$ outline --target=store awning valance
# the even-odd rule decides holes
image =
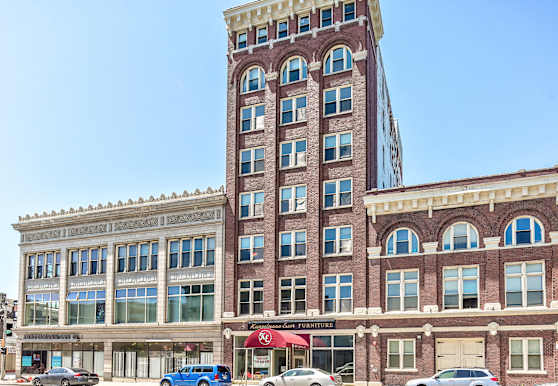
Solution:
[[[295,346],[305,348],[309,348],[308,342],[300,336],[292,333],[270,329],[261,329],[252,333],[246,340],[243,347],[250,348],[283,348]]]

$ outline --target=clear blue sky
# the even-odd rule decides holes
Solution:
[[[0,290],[15,298],[17,294],[18,235],[11,227],[18,215],[113,201],[224,184],[226,33],[221,10],[240,4],[242,0],[226,0],[195,2],[183,0],[149,1],[4,0],[0,2],[0,182],[0,241],[3,246],[1,257]],[[465,2],[456,0],[381,0],[385,35],[381,42],[394,113],[400,120],[404,151],[404,184],[410,184],[558,165],[558,3],[554,0],[474,0]]]

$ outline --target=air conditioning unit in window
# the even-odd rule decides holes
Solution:
[[[305,166],[306,164],[306,153],[304,152],[302,153],[297,153],[296,156],[296,166]]]
[[[263,215],[263,204],[255,204],[254,209],[254,216],[259,216]]]
[[[255,130],[263,130],[264,128],[265,119],[264,121],[265,116],[262,115],[257,117],[256,118]]]

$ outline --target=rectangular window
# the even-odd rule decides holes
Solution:
[[[300,15],[298,16],[299,26],[299,33],[308,32],[310,29],[310,19],[309,15]]]
[[[350,384],[354,383],[354,335],[320,336],[312,335],[312,342],[311,356],[312,360],[312,367],[323,370],[329,373],[338,373],[342,378],[344,384]]]
[[[58,325],[59,297],[59,293],[40,293],[38,294],[30,294],[25,296],[25,319],[23,324],[26,326],[39,325]]]
[[[514,371],[544,371],[543,360],[543,338],[510,338],[509,342],[510,360],[510,370]]]
[[[117,261],[117,272],[135,272],[151,270],[156,270],[157,266],[152,264],[153,262],[153,254],[158,255],[158,243],[156,242],[143,241],[137,243],[121,245],[116,245]],[[104,247],[101,251],[101,265],[100,269],[104,273],[106,269],[107,250]],[[157,259],[155,257],[155,264]]]
[[[61,273],[60,268],[61,270],[61,254],[60,252],[56,252],[55,255],[55,277],[60,277]]]
[[[130,288],[126,289],[117,289],[115,299],[115,324],[136,323],[155,323],[157,320],[157,288]]]
[[[91,275],[94,275],[100,273],[98,272],[99,264],[99,249],[95,248],[90,250],[90,266],[89,270]]]
[[[387,311],[418,311],[419,307],[418,286],[418,278],[419,274],[418,270],[406,270],[404,271],[390,271],[386,272],[386,305]]]
[[[277,22],[277,38],[279,39],[284,38],[288,36],[288,20],[282,20]]]
[[[283,99],[281,101],[281,123],[282,125],[306,121],[306,110],[307,102],[306,95]]]
[[[306,211],[306,206],[307,190],[306,185],[298,185],[300,186],[284,187],[280,188],[280,213],[284,214],[291,213],[298,213]]]
[[[545,278],[544,271],[544,262],[525,262],[521,263],[505,264],[506,294],[506,307],[521,307],[544,306],[544,282]]]
[[[214,265],[215,255],[215,237],[196,237],[177,240],[169,240],[168,244],[169,252],[169,269],[208,266]]]
[[[415,339],[408,339],[396,340],[388,339],[388,349],[387,368],[397,370],[409,369],[410,370],[415,369]]]
[[[238,33],[237,38],[237,49],[242,49],[247,47],[247,33],[245,32],[241,32],[243,33]]]
[[[45,254],[46,258],[46,278],[52,278],[54,275],[54,253],[50,252]]]
[[[280,233],[280,259],[302,258],[306,258],[306,231],[293,231],[291,232],[284,232]]]
[[[268,32],[267,27],[268,26],[264,27],[257,28],[257,43],[260,44],[266,43],[268,39]]]
[[[259,217],[263,217],[264,191],[255,192],[240,193],[240,219]]]
[[[244,280],[239,282],[239,315],[259,315],[263,314],[263,299],[264,295],[263,288],[263,280]]]
[[[356,19],[355,18],[355,3],[353,2],[351,3],[344,3],[344,21],[348,21]]]
[[[28,258],[28,272],[27,279],[34,279],[35,277],[35,255],[29,255]]]
[[[197,285],[174,286],[168,287],[168,291],[167,322],[189,322],[210,321],[214,321],[214,284],[203,284]]]
[[[241,132],[247,132],[252,131],[263,130],[265,122],[265,107],[264,103],[259,105],[256,105],[245,107],[241,109]]]
[[[280,314],[284,315],[289,314],[293,314],[306,313],[306,278],[302,277],[297,278],[288,278],[280,279]]]
[[[443,294],[443,309],[477,309],[479,305],[478,287],[479,285],[478,266],[470,267],[444,267],[443,272]]]
[[[328,8],[326,9],[322,9],[321,12],[321,26],[322,28],[325,27],[332,25],[332,8]]]
[[[253,235],[251,236],[243,236],[239,238],[239,262],[243,262],[262,261],[264,257],[264,235]]]
[[[70,251],[70,276],[74,276],[78,275],[79,254],[79,252],[77,251]]]
[[[70,261],[70,265],[69,270],[70,276],[81,276],[102,274],[106,272],[107,247],[103,248],[94,248],[69,251]],[[60,266],[60,255],[58,252],[55,256],[55,264],[56,276],[59,276]],[[47,254],[47,258],[50,259],[50,258]]]
[[[343,113],[352,111],[352,86],[340,86],[340,87],[329,89],[324,91],[324,116],[329,116]]]
[[[324,209],[348,207],[352,205],[352,179],[344,179],[328,181],[324,181]]]
[[[334,227],[324,228],[324,256],[347,255],[352,254],[353,243],[352,242],[352,226],[340,226]]]
[[[352,158],[352,133],[342,133],[324,136],[324,162],[330,162],[347,160]]]
[[[67,324],[72,325],[81,324],[86,325],[103,324],[105,321],[105,291],[82,291],[80,292],[69,292],[66,299],[67,303]]]
[[[287,142],[281,143],[280,147],[281,151],[281,169],[285,169],[290,168],[306,166],[306,140],[295,140],[297,141]]]
[[[265,164],[265,149],[262,147],[258,148],[255,148],[243,150],[240,153],[240,175],[247,175],[251,174],[264,172]]]
[[[87,275],[88,273],[89,252],[88,250],[83,250],[81,251],[80,252],[80,262],[81,264],[80,275]]]
[[[324,313],[345,313],[352,312],[352,274],[340,275],[324,275],[323,280],[323,309]]]
[[[158,244],[157,242],[153,242],[151,245],[151,269],[153,270],[157,270],[158,268]]]
[[[36,278],[39,279],[43,277],[44,269],[44,253],[43,255],[42,253],[37,255],[37,259]]]

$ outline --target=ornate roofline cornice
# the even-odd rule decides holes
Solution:
[[[133,216],[152,214],[176,210],[181,210],[212,205],[223,205],[226,201],[224,185],[217,189],[209,188],[203,192],[198,189],[191,193],[185,190],[182,194],[173,193],[169,196],[162,194],[157,198],[150,196],[147,200],[141,197],[136,200],[130,199],[126,202],[119,201],[114,204],[110,202],[104,205],[100,203],[96,206],[90,205],[86,208],[82,207],[74,209],[46,212],[39,214],[20,216],[18,223],[13,224],[14,228],[19,231],[69,224],[97,221],[107,219],[115,219]]]
[[[223,12],[227,30],[229,34],[235,31],[250,29],[255,26],[270,23],[274,20],[284,19],[288,17],[293,18],[295,14],[309,11],[316,12],[316,9],[329,5],[339,6],[342,0],[257,0],[235,7],[228,9]],[[380,41],[384,34],[379,0],[355,0],[358,1],[367,1],[373,25],[376,42]]]
[[[551,197],[556,197],[556,205],[558,205],[558,169],[550,169],[543,171],[523,172],[523,176],[515,174],[485,177],[475,179],[451,181],[447,181],[443,183],[407,188],[403,187],[370,192],[363,198],[368,214],[375,223],[376,216],[423,211],[428,211],[430,218],[433,210],[437,210],[478,205],[489,205],[492,212],[496,203],[508,202]]]

